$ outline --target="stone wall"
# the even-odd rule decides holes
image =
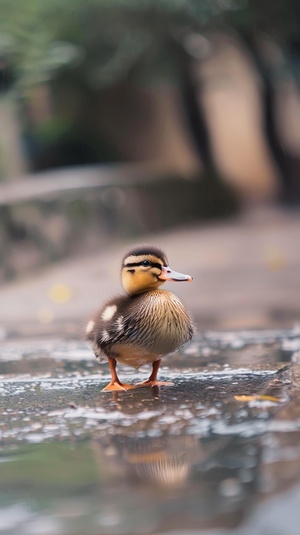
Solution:
[[[213,217],[222,217],[232,214],[237,208],[236,199],[228,187],[221,184],[213,176],[203,175],[190,180],[165,174],[142,177],[139,181],[132,174],[132,180],[128,179],[112,180],[110,184],[99,176],[99,182],[82,177],[82,187],[76,187],[76,176],[68,171],[68,176],[50,187],[40,181],[49,181],[49,174],[34,180],[20,180],[14,195],[3,195],[4,187],[0,188],[0,217],[1,221],[0,242],[0,282],[26,274],[61,259],[80,254],[90,254],[114,240],[136,239],[148,233],[155,232],[176,225]],[[50,176],[60,175],[64,171],[60,171]]]

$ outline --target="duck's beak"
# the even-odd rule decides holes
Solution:
[[[173,271],[169,266],[162,266],[162,272],[158,277],[159,280],[168,281],[191,281],[193,280],[191,276]]]

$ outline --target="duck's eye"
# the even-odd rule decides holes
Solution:
[[[148,260],[144,260],[142,263],[142,265],[146,267],[149,266],[150,266],[150,262]]]

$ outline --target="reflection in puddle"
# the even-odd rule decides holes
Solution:
[[[58,533],[80,533],[76,526],[80,518],[86,533],[96,533],[95,524],[107,530],[99,533],[139,533],[149,531],[183,528],[191,523],[199,525],[211,519],[226,515],[232,519],[238,512],[252,488],[256,475],[259,448],[242,440],[214,439],[203,440],[187,435],[172,437],[166,435],[159,438],[129,439],[125,436],[99,441],[86,441],[72,445],[68,443],[44,443],[33,448],[20,448],[4,463],[0,485],[1,496],[9,496],[11,501],[22,504],[12,527],[23,526],[23,530],[12,533],[28,533],[45,519],[47,526],[60,526]],[[12,524],[12,515],[17,512],[9,507],[4,511]],[[44,516],[44,510],[51,511],[51,515]]]
[[[199,441],[196,437],[189,435],[150,437],[145,437],[141,439],[133,438],[128,440],[127,437],[121,436],[114,442],[114,446],[108,447],[109,456],[113,462],[120,462],[124,464],[127,473],[130,479],[138,480],[145,484],[150,483],[163,488],[170,488],[179,487],[185,484],[190,474],[193,465],[200,461],[201,455],[201,447]],[[103,453],[107,452],[106,448]]]

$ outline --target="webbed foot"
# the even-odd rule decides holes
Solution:
[[[118,382],[110,382],[106,387],[101,390],[104,391],[126,391],[136,387],[134,385],[126,384]]]

